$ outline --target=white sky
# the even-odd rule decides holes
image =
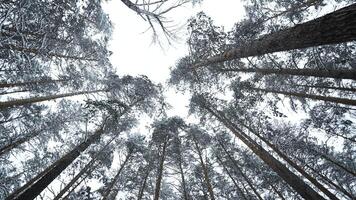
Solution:
[[[163,49],[157,44],[152,44],[152,32],[145,32],[149,26],[144,20],[133,11],[129,9],[119,0],[113,0],[104,5],[104,9],[110,16],[110,18],[114,25],[112,40],[109,47],[113,54],[111,58],[112,63],[117,69],[119,75],[129,74],[132,75],[147,75],[150,79],[156,83],[160,83],[164,84],[169,77],[170,69],[179,58],[187,54],[186,39],[188,36],[186,32],[186,27],[183,26],[179,35],[180,39],[172,46],[164,45]],[[215,24],[224,26],[225,30],[229,30],[235,22],[239,21],[244,16],[244,9],[242,3],[238,0],[204,0],[200,5],[198,4],[193,7],[189,4],[179,8],[170,13],[170,19],[174,20],[175,24],[184,25],[188,19],[196,15],[198,12],[203,11],[214,20]],[[189,97],[179,93],[177,94],[173,89],[169,89],[166,93],[167,100],[173,107],[168,113],[171,115],[178,115],[182,117],[186,116]]]

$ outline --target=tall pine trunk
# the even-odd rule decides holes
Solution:
[[[232,175],[224,164],[220,157],[218,156],[216,156],[217,159],[220,164],[227,173],[229,178],[230,178],[236,188],[243,198],[243,199],[247,200],[247,198],[240,187],[239,186],[235,179],[234,179]]]
[[[118,188],[114,186],[116,185],[118,181],[121,173],[123,169],[126,165],[130,158],[132,154],[132,152],[128,152],[124,161],[121,165],[117,173],[113,179],[109,184],[109,185],[104,192],[102,200],[115,199],[115,196],[116,198],[118,192]]]
[[[163,144],[162,153],[160,159],[159,167],[158,172],[158,174],[155,187],[154,200],[159,200],[160,190],[161,184],[163,173],[164,162],[165,158],[166,150],[168,142],[168,139],[166,138]]]
[[[272,169],[284,180],[298,192],[303,198],[308,199],[316,199],[314,200],[320,199],[324,200],[324,198],[320,195],[302,180],[279,161],[275,158],[261,146],[251,138],[247,135],[242,132],[237,131],[233,123],[231,122],[220,112],[215,111],[211,108],[205,105],[204,104],[204,108],[214,116],[222,123],[238,138],[248,147],[260,158]]]
[[[147,180],[151,171],[150,165],[146,172],[142,183],[138,194],[137,200],[142,200],[143,195],[145,187],[146,187]]]
[[[315,100],[319,100],[329,102],[340,104],[355,106],[356,106],[356,100],[343,98],[333,97],[329,97],[317,95],[309,94],[294,92],[281,91],[279,90],[270,89],[252,88],[248,88],[250,89],[267,93],[282,94],[282,95],[298,97],[303,98],[307,98]]]
[[[24,99],[12,100],[4,102],[0,102],[0,110],[17,106],[20,106],[40,102],[52,100],[60,98],[69,97],[79,95],[95,93],[101,92],[105,92],[108,90],[94,90],[90,91],[82,91],[69,93],[53,95],[41,97],[35,97]]]
[[[291,84],[291,87],[295,87],[295,86],[308,88],[325,89],[340,90],[338,91],[352,92],[356,93],[356,88],[344,87],[327,86],[319,85],[308,85],[294,84],[296,85]]]
[[[180,156],[179,160],[180,158],[179,163],[179,168],[181,176],[182,186],[183,194],[183,198],[184,200],[188,200],[188,194],[186,189],[186,185],[183,169],[182,163],[182,159]]]
[[[356,4],[351,5],[340,9],[316,19],[279,31],[263,36],[258,39],[246,43],[237,48],[230,49],[219,55],[208,58],[206,60],[196,63],[193,67],[195,68],[231,60],[253,56],[258,56],[269,53],[312,47],[316,46],[342,43],[356,40]]]
[[[276,152],[278,156],[279,156],[284,160],[291,166],[301,174],[313,184],[321,191],[332,200],[339,200],[335,195],[326,188],[316,179],[309,174],[292,160],[284,153],[279,150],[276,146],[263,137],[255,131],[250,128],[242,123],[240,123],[244,126],[252,133],[255,135],[265,143],[274,151]],[[241,131],[243,130],[239,129],[237,130]]]
[[[264,75],[274,74],[279,75],[305,76],[320,77],[326,78],[345,79],[347,79],[356,80],[356,70],[351,70],[353,69],[348,70],[342,69],[335,70],[327,69],[329,70],[311,69],[286,69],[264,68],[243,68],[245,69],[234,68],[228,69],[230,68],[225,68],[223,69],[217,69],[218,71],[223,72],[237,72],[254,73],[258,73]]]
[[[46,168],[46,169],[23,186],[15,191],[5,199],[9,200],[30,200],[34,199],[63,171],[84,151],[93,143],[99,140],[103,132],[103,125],[97,131],[86,140],[80,144],[71,151],[58,160],[50,166]]]
[[[13,87],[27,86],[32,85],[37,85],[48,84],[52,83],[65,82],[69,81],[69,79],[61,79],[55,80],[47,79],[49,80],[45,80],[29,81],[24,82],[8,83],[0,83],[0,88]]]
[[[236,161],[230,154],[222,143],[218,140],[219,145],[221,146],[226,155],[227,155],[229,159],[233,164],[235,168],[244,179],[247,183],[254,193],[258,198],[259,200],[263,200],[263,199],[257,190],[254,186],[254,185],[247,176],[240,168],[240,167],[236,162]]]
[[[208,189],[209,195],[211,200],[215,200],[215,197],[211,183],[208,172],[208,170],[203,160],[202,153],[198,144],[195,138],[194,137],[194,141],[195,147],[198,153],[200,163],[203,171],[204,179]]]

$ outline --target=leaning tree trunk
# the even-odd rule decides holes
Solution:
[[[215,200],[215,196],[213,190],[209,176],[208,171],[202,157],[202,154],[199,146],[195,138],[193,139],[194,141],[195,147],[198,153],[199,158],[201,166],[203,170],[204,179],[207,185],[208,190],[209,194],[211,200]]]
[[[316,19],[297,25],[293,27],[263,36],[258,39],[246,43],[237,48],[230,49],[219,55],[208,58],[205,60],[194,64],[193,67],[195,68],[231,60],[253,56],[258,56],[269,53],[305,48],[323,45],[337,44],[356,40],[356,4],[351,5],[340,9]]]
[[[324,89],[329,89],[342,91],[347,92],[352,92],[356,93],[356,88],[342,87],[329,86],[315,85],[306,85],[296,84],[294,85],[292,84],[289,86],[294,87],[296,86],[301,87],[309,88]]]
[[[159,200],[160,190],[162,177],[163,175],[163,170],[165,157],[167,145],[168,141],[167,138],[166,138],[163,144],[162,152],[160,161],[159,166],[158,174],[156,182],[154,197],[154,200]]]
[[[281,192],[277,191],[279,190],[272,185],[274,184],[270,184],[270,185],[272,189],[278,196],[279,197],[283,200],[286,200]]]
[[[103,132],[103,125],[97,131],[86,140],[76,147],[71,151],[58,160],[50,166],[48,167],[42,172],[23,186],[6,198],[8,200],[30,200],[34,199],[63,171],[84,151],[93,143],[99,140]]]
[[[319,77],[328,78],[343,79],[347,79],[356,80],[356,70],[351,70],[353,69],[348,70],[342,69],[335,70],[331,69],[330,70],[324,69],[323,70],[317,69],[287,69],[265,68],[224,68],[222,69],[217,69],[217,71],[222,72],[237,72],[254,73],[258,73],[264,75],[274,74],[279,75],[303,76]]]
[[[0,88],[13,87],[27,86],[34,85],[38,85],[54,83],[62,82],[66,82],[70,80],[71,79],[64,79],[54,80],[48,79],[50,80],[45,80],[29,81],[24,82],[8,83],[0,83]]]
[[[255,135],[270,147],[273,151],[277,153],[277,155],[281,157],[284,160],[291,166],[301,174],[313,184],[321,191],[332,200],[339,200],[335,195],[326,188],[316,179],[309,174],[303,169],[293,161],[286,155],[282,152],[273,144],[256,132],[249,127],[240,122],[243,126],[244,126],[251,132]],[[237,130],[241,131],[240,129]]]
[[[151,171],[151,170],[150,166],[147,167],[150,167],[146,170],[148,171],[146,172],[144,177],[143,182],[139,191],[137,199],[140,200],[142,200],[143,195],[145,187],[146,187],[147,180]]]
[[[220,157],[218,156],[216,156],[217,159],[220,164],[227,173],[229,177],[232,181],[236,188],[243,198],[243,199],[247,200],[247,198],[240,187],[239,186],[235,179],[234,179],[232,175],[224,164]]]
[[[320,100],[334,103],[347,105],[356,106],[356,100],[343,98],[333,97],[328,97],[317,95],[308,94],[295,92],[280,91],[278,90],[268,89],[252,88],[248,88],[250,89],[263,92],[268,93],[280,94],[288,96],[293,96],[303,98],[307,98],[315,100]]]
[[[117,173],[104,192],[102,200],[115,199],[115,198],[117,195],[118,191],[117,186],[115,189],[115,185],[118,181],[121,173],[123,169],[126,165],[130,158],[132,154],[132,152],[128,152],[128,153],[124,161],[120,167]]]
[[[100,163],[94,164],[98,161],[98,157],[101,152],[107,148],[110,143],[116,139],[119,135],[120,134],[117,134],[114,136],[97,152],[95,154],[89,163],[87,163],[83,169],[64,187],[55,197],[53,200],[59,200],[79,179],[81,177],[86,173],[89,173],[96,168],[99,164]],[[65,199],[64,197],[63,199]]]
[[[227,155],[229,159],[233,164],[236,170],[240,173],[243,178],[247,183],[254,193],[258,198],[259,200],[263,200],[263,199],[257,190],[254,186],[254,185],[247,176],[240,168],[240,167],[236,162],[236,161],[230,154],[222,143],[218,140],[219,145],[221,146],[226,155]]]
[[[69,97],[78,95],[96,93],[101,92],[105,92],[108,90],[95,90],[91,91],[84,91],[68,93],[63,94],[53,95],[41,97],[34,97],[25,99],[13,100],[8,101],[4,102],[0,102],[0,110],[17,106],[20,106],[40,102],[52,100],[65,97]]]
[[[237,131],[233,123],[231,122],[220,112],[215,111],[211,108],[205,105],[204,104],[204,108],[214,116],[222,123],[238,138],[248,147],[272,169],[284,180],[298,192],[303,198],[308,199],[320,199],[324,200],[324,198],[320,195],[302,180],[279,161],[275,158],[261,146],[251,138],[247,135],[242,132]]]

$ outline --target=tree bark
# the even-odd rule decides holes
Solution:
[[[203,170],[204,178],[205,181],[207,185],[209,194],[211,200],[215,200],[215,198],[213,190],[209,176],[208,171],[202,157],[202,154],[199,146],[195,138],[194,137],[194,142],[196,150],[197,150],[201,166]]]
[[[142,200],[143,195],[144,191],[147,181],[149,174],[151,170],[151,168],[149,167],[144,177],[144,179],[141,187],[139,191],[138,198],[136,199],[141,200]]]
[[[188,200],[188,192],[187,194],[185,179],[183,170],[181,158],[180,159],[179,164],[179,168],[181,176],[182,183],[183,197],[184,200]]]
[[[237,72],[254,73],[258,73],[264,75],[274,74],[279,75],[303,76],[320,77],[325,78],[346,79],[356,80],[356,70],[351,70],[353,69],[348,70],[342,69],[337,70],[332,69],[326,70],[327,69],[322,70],[318,69],[287,69],[265,68],[243,68],[245,69],[237,68],[224,68],[222,69],[217,69],[217,71],[224,72]]]
[[[259,193],[254,186],[254,185],[249,179],[245,173],[243,173],[243,172],[240,168],[240,167],[236,162],[236,161],[230,154],[222,143],[218,140],[219,145],[221,146],[225,153],[228,157],[230,161],[234,164],[235,168],[241,175],[247,183],[254,193],[258,198],[259,200],[263,200],[263,199]]]
[[[356,88],[342,87],[329,86],[315,85],[306,85],[294,84],[296,85],[291,85],[292,87],[296,86],[301,87],[311,88],[324,89],[329,89],[342,91],[349,92],[355,92],[356,94]]]
[[[50,80],[45,80],[29,81],[24,82],[8,83],[0,83],[0,88],[13,87],[25,86],[30,85],[38,85],[51,83],[66,82],[70,80],[68,79],[57,79],[53,80],[49,79]]]
[[[332,200],[339,200],[335,195],[326,188],[317,180],[309,174],[293,161],[286,155],[282,152],[273,144],[259,134],[258,133],[242,123],[240,123],[244,126],[251,132],[255,135],[265,143],[274,151],[276,152],[278,156],[279,156],[284,160],[291,166],[301,174],[307,179],[315,186],[327,196]]]
[[[106,200],[109,199],[109,195],[110,197],[110,199],[115,199],[116,196],[118,192],[117,188],[115,188],[115,184],[118,182],[119,178],[120,175],[123,169],[126,165],[130,158],[132,154],[132,152],[128,152],[128,153],[124,161],[120,167],[117,173],[104,192],[102,200]],[[111,194],[113,195],[110,196],[110,194]]]
[[[204,104],[204,108],[214,116],[222,123],[238,138],[248,147],[272,169],[284,180],[298,192],[303,198],[308,199],[320,199],[324,200],[324,198],[320,195],[296,175],[292,172],[285,166],[251,138],[249,136],[242,132],[237,131],[234,124],[227,119],[220,111],[218,112],[213,110]]]
[[[166,151],[168,140],[166,137],[164,144],[163,142],[163,145],[161,158],[160,160],[158,174],[156,182],[154,197],[154,200],[159,200],[160,190],[162,177],[163,175],[163,170],[165,157]]]
[[[6,200],[30,200],[34,199],[63,171],[84,151],[93,143],[96,141],[98,141],[103,133],[103,125],[97,131],[86,140],[72,150],[43,171],[39,175],[32,179],[30,181],[6,198]]]
[[[317,95],[307,94],[295,92],[279,91],[280,90],[266,89],[254,88],[250,88],[250,89],[263,92],[268,93],[282,94],[288,96],[293,96],[303,98],[307,98],[315,100],[319,100],[329,102],[340,104],[355,106],[356,106],[356,100],[343,98],[333,97],[328,97]]]
[[[105,92],[108,90],[95,90],[91,91],[84,91],[68,93],[63,94],[53,95],[41,97],[34,97],[25,99],[13,100],[8,101],[4,102],[0,102],[0,110],[17,106],[20,106],[40,102],[52,100],[60,98],[69,97],[78,95],[96,93],[101,92]]]
[[[217,159],[220,164],[227,173],[229,177],[232,181],[236,188],[243,198],[243,199],[247,200],[247,198],[240,187],[239,187],[237,182],[236,181],[233,177],[232,175],[227,168],[223,163],[221,159],[219,158],[221,157],[216,156]]]
[[[315,46],[335,44],[352,41],[356,40],[356,4],[351,5],[340,9],[316,19],[273,33],[265,35],[256,40],[247,42],[239,47],[230,49],[219,55],[208,58],[205,60],[197,63],[192,66],[195,68],[231,60],[253,56],[258,56],[269,53],[298,49],[306,48]]]

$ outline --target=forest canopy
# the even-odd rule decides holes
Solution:
[[[352,200],[356,198],[356,3],[352,0],[240,0],[245,10],[245,17],[236,20],[231,30],[227,30],[202,10],[189,19],[183,27],[178,27],[170,13],[184,7],[199,6],[209,0],[120,0],[121,5],[136,15],[138,21],[145,22],[154,45],[172,45],[178,41],[179,29],[186,30],[185,46],[188,50],[185,56],[178,58],[173,66],[165,66],[171,73],[166,82],[154,82],[148,75],[120,74],[110,59],[113,55],[120,59],[120,53],[109,50],[115,28],[103,5],[111,1],[93,0],[2,0],[0,4],[0,199],[13,200],[51,199],[90,200],[139,199],[162,200],[279,199]],[[167,101],[168,89],[189,97],[188,116],[173,115],[168,111],[178,105]],[[148,120],[149,126],[141,125]]]

